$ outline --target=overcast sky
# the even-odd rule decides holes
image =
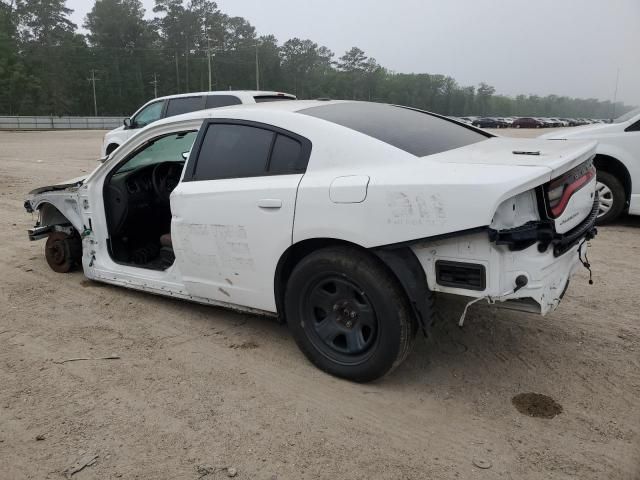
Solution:
[[[292,37],[308,38],[333,50],[337,57],[352,46],[358,46],[382,65],[396,72],[423,72],[450,75],[463,85],[475,85],[483,81],[495,86],[499,93],[514,95],[519,93],[547,95],[552,93],[585,98],[613,99],[617,68],[621,69],[617,99],[640,106],[640,0],[377,0],[218,0],[222,12],[244,17],[256,27],[259,34],[274,34],[281,43]],[[80,27],[94,2],[90,0],[67,0],[67,5],[75,10],[72,18]],[[155,0],[143,0],[149,16]]]

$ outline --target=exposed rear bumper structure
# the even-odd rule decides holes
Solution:
[[[488,229],[488,239],[487,231],[468,234],[443,240],[426,241],[415,244],[412,248],[425,271],[430,290],[474,298],[486,298],[489,302],[508,308],[544,315],[554,310],[559,304],[567,288],[571,276],[580,265],[580,257],[586,250],[585,240],[589,240],[596,235],[595,222],[599,204],[597,196],[590,213],[575,229],[563,234],[556,233],[552,225],[546,222],[531,222],[520,227],[504,230]],[[457,285],[450,280],[454,278],[458,283],[470,276],[468,272],[444,275],[438,273],[438,266],[444,265],[458,264],[466,267],[475,266],[486,278],[464,287],[461,283]]]
[[[591,240],[597,233],[595,226],[596,220],[598,214],[599,200],[596,193],[595,201],[589,214],[581,224],[565,234],[556,233],[552,223],[544,221],[531,222],[516,228],[505,230],[499,230],[489,229],[489,239],[497,245],[507,245],[510,251],[521,251],[537,243],[539,252],[544,252],[552,246],[554,256],[559,257],[584,238]]]

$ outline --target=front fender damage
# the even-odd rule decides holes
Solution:
[[[53,231],[63,231],[70,234],[74,228],[79,233],[84,231],[81,210],[78,203],[79,194],[78,196],[79,183],[72,186],[60,189],[47,190],[43,192],[35,193],[31,193],[24,203],[25,210],[29,213],[38,212],[38,220],[33,228],[28,230],[28,235],[31,240],[38,240],[46,237]],[[33,191],[36,192],[41,189]]]

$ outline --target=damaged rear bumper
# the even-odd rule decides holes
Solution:
[[[472,298],[485,298],[491,303],[508,308],[544,315],[553,311],[559,304],[568,286],[571,276],[581,265],[581,259],[586,253],[586,241],[596,236],[595,221],[598,209],[597,198],[588,217],[572,230],[564,234],[558,234],[546,222],[532,222],[521,227],[498,231],[489,229],[488,236],[486,230],[448,239],[421,242],[411,246],[426,274],[429,290]],[[442,273],[442,265],[449,266],[446,275]]]
[[[590,212],[583,222],[570,231],[564,234],[557,234],[551,222],[545,221],[530,222],[519,227],[505,230],[499,230],[489,229],[489,239],[497,245],[507,245],[510,251],[522,251],[537,243],[539,252],[543,253],[552,247],[555,258],[561,256],[583,239],[589,240],[595,237],[597,230],[595,226],[599,205],[599,200],[596,194],[594,203]]]

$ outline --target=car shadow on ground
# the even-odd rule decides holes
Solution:
[[[640,216],[634,215],[623,215],[614,222],[608,225],[604,225],[605,228],[610,225],[613,226],[620,226],[625,227],[640,228]]]
[[[382,389],[403,385],[408,388],[427,385],[454,389],[481,381],[484,388],[505,388],[517,379],[527,378],[532,373],[548,378],[554,375],[559,357],[563,358],[565,368],[579,367],[583,357],[569,354],[573,346],[582,345],[585,339],[566,321],[555,313],[544,319],[536,315],[517,312],[476,304],[469,311],[464,328],[457,325],[465,303],[464,299],[438,298],[438,318],[426,339],[419,331],[413,352],[404,363],[392,374],[376,382]],[[180,319],[182,336],[196,337],[208,331],[215,331],[222,334],[229,345],[242,345],[246,342],[254,342],[259,346],[239,353],[249,355],[264,354],[267,362],[273,362],[273,369],[295,362],[301,368],[315,369],[304,357],[289,334],[287,327],[272,317],[237,312],[221,307],[202,305],[168,297],[161,297],[105,285],[109,289],[113,289],[112,295],[128,295],[132,303],[161,302],[161,309],[171,318]],[[611,226],[640,228],[640,217],[625,216]],[[98,286],[104,285],[81,278],[81,286]]]
[[[515,378],[522,378],[534,369],[549,373],[554,359],[552,352],[567,346],[567,334],[548,320],[542,327],[538,316],[479,305],[470,308],[464,328],[458,328],[458,320],[465,303],[457,300],[445,300],[441,307],[443,312],[430,330],[428,339],[419,331],[412,353],[403,365],[389,375],[371,384],[382,391],[398,387],[423,390],[441,387],[446,391],[455,391],[481,381],[481,389],[496,387]],[[200,305],[166,297],[151,297],[143,292],[127,291],[134,301],[162,301],[162,309],[170,316],[188,318],[188,322],[180,325],[184,335],[196,337],[204,331],[213,331],[224,334],[224,344],[231,348],[247,344],[253,345],[251,349],[238,349],[239,355],[260,355],[275,368],[287,368],[291,365],[316,373],[316,369],[299,351],[285,324],[272,317],[230,311],[222,307]],[[212,337],[212,348],[220,347],[219,337]]]

